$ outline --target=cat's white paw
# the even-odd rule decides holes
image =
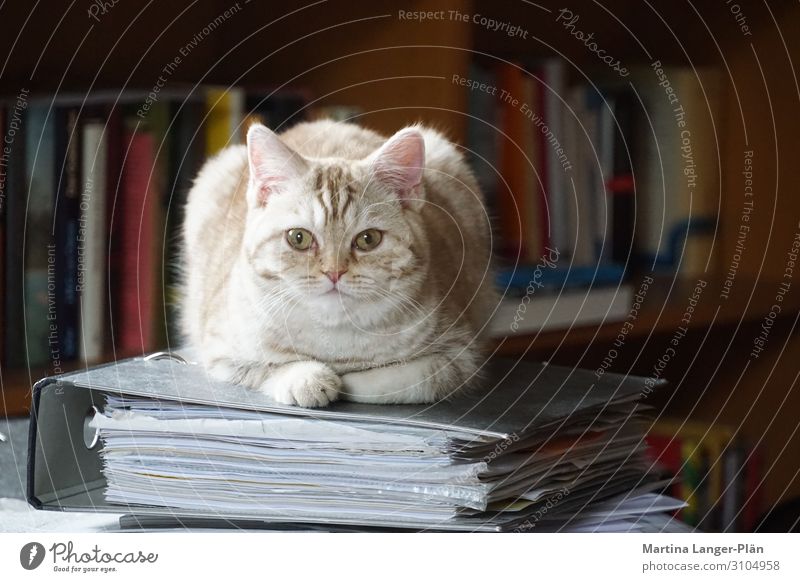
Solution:
[[[266,380],[262,388],[280,403],[308,407],[323,407],[338,399],[342,386],[342,382],[339,376],[327,366],[319,362],[295,362],[281,367]]]

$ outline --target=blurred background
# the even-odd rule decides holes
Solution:
[[[670,491],[690,501],[680,518],[703,529],[752,531],[791,527],[798,514],[791,504],[800,494],[800,397],[796,386],[800,371],[798,251],[800,247],[799,89],[795,61],[800,55],[800,4],[746,1],[696,2],[538,2],[428,1],[352,3],[338,0],[272,3],[213,0],[147,4],[99,2],[5,3],[0,9],[0,133],[1,348],[2,409],[8,418],[27,415],[32,383],[45,376],[181,344],[175,325],[177,286],[175,262],[183,202],[194,175],[206,157],[242,139],[250,122],[259,121],[279,131],[304,120],[331,118],[364,125],[387,135],[419,120],[440,129],[464,150],[485,192],[493,222],[498,288],[504,296],[493,321],[494,353],[608,372],[640,374],[670,381],[646,396],[658,419],[650,431],[654,461],[678,477]]]

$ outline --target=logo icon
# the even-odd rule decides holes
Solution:
[[[23,568],[27,570],[33,570],[40,566],[45,557],[45,549],[43,545],[37,542],[29,542],[23,546],[20,552],[20,562]]]

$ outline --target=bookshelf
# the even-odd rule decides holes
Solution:
[[[596,56],[551,21],[562,5],[547,0],[538,3],[546,11],[524,2],[418,0],[399,5],[393,1],[260,4],[209,0],[188,5],[162,3],[145,7],[123,2],[91,17],[82,6],[66,12],[36,5],[33,14],[25,3],[7,3],[0,11],[13,34],[0,37],[0,53],[9,57],[0,71],[0,94],[12,96],[22,88],[43,92],[152,87],[167,63],[186,52],[167,82],[176,87],[209,84],[302,87],[312,95],[315,105],[349,105],[365,111],[358,121],[385,133],[419,120],[445,129],[452,139],[462,144],[466,138],[468,90],[451,81],[453,75],[466,76],[474,54],[512,59],[559,54],[588,74],[597,69]],[[769,314],[800,219],[800,154],[797,75],[791,64],[800,57],[800,40],[790,32],[800,28],[800,7],[793,3],[764,4],[748,0],[738,1],[748,29],[721,3],[666,3],[653,8],[646,3],[624,0],[605,7],[587,0],[577,0],[571,7],[586,29],[593,31],[608,53],[630,64],[646,65],[654,55],[666,64],[722,67],[725,72],[719,153],[720,173],[719,220],[712,273],[707,272],[708,288],[692,319],[685,343],[663,374],[677,386],[656,403],[670,413],[732,423],[753,439],[761,439],[769,469],[764,482],[765,499],[771,504],[800,494],[800,483],[795,478],[800,449],[796,412],[800,406],[798,375],[800,289],[793,283],[759,358],[749,357],[760,325]],[[679,324],[693,282],[666,278],[655,285],[627,341],[625,353],[611,364],[611,371],[649,374]],[[496,353],[592,368],[600,365],[621,325],[617,322],[497,341]],[[729,300],[719,299],[719,290],[736,249],[742,221],[743,151],[755,151],[756,203]],[[29,403],[30,383],[47,370],[2,370],[3,414],[25,414]],[[398,17],[398,10],[451,11],[517,24],[529,32],[526,38],[499,33],[480,23],[454,18],[418,20]]]

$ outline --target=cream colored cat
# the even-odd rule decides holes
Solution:
[[[460,152],[439,133],[419,125],[403,129],[389,139],[352,124],[321,121],[298,125],[279,136],[259,124],[249,129],[246,146],[231,146],[206,163],[189,195],[184,226],[185,293],[182,308],[183,331],[209,372],[217,378],[260,388],[282,403],[321,407],[338,398],[373,403],[435,402],[474,382],[481,363],[485,324],[494,309],[490,264],[490,228],[478,187]]]

